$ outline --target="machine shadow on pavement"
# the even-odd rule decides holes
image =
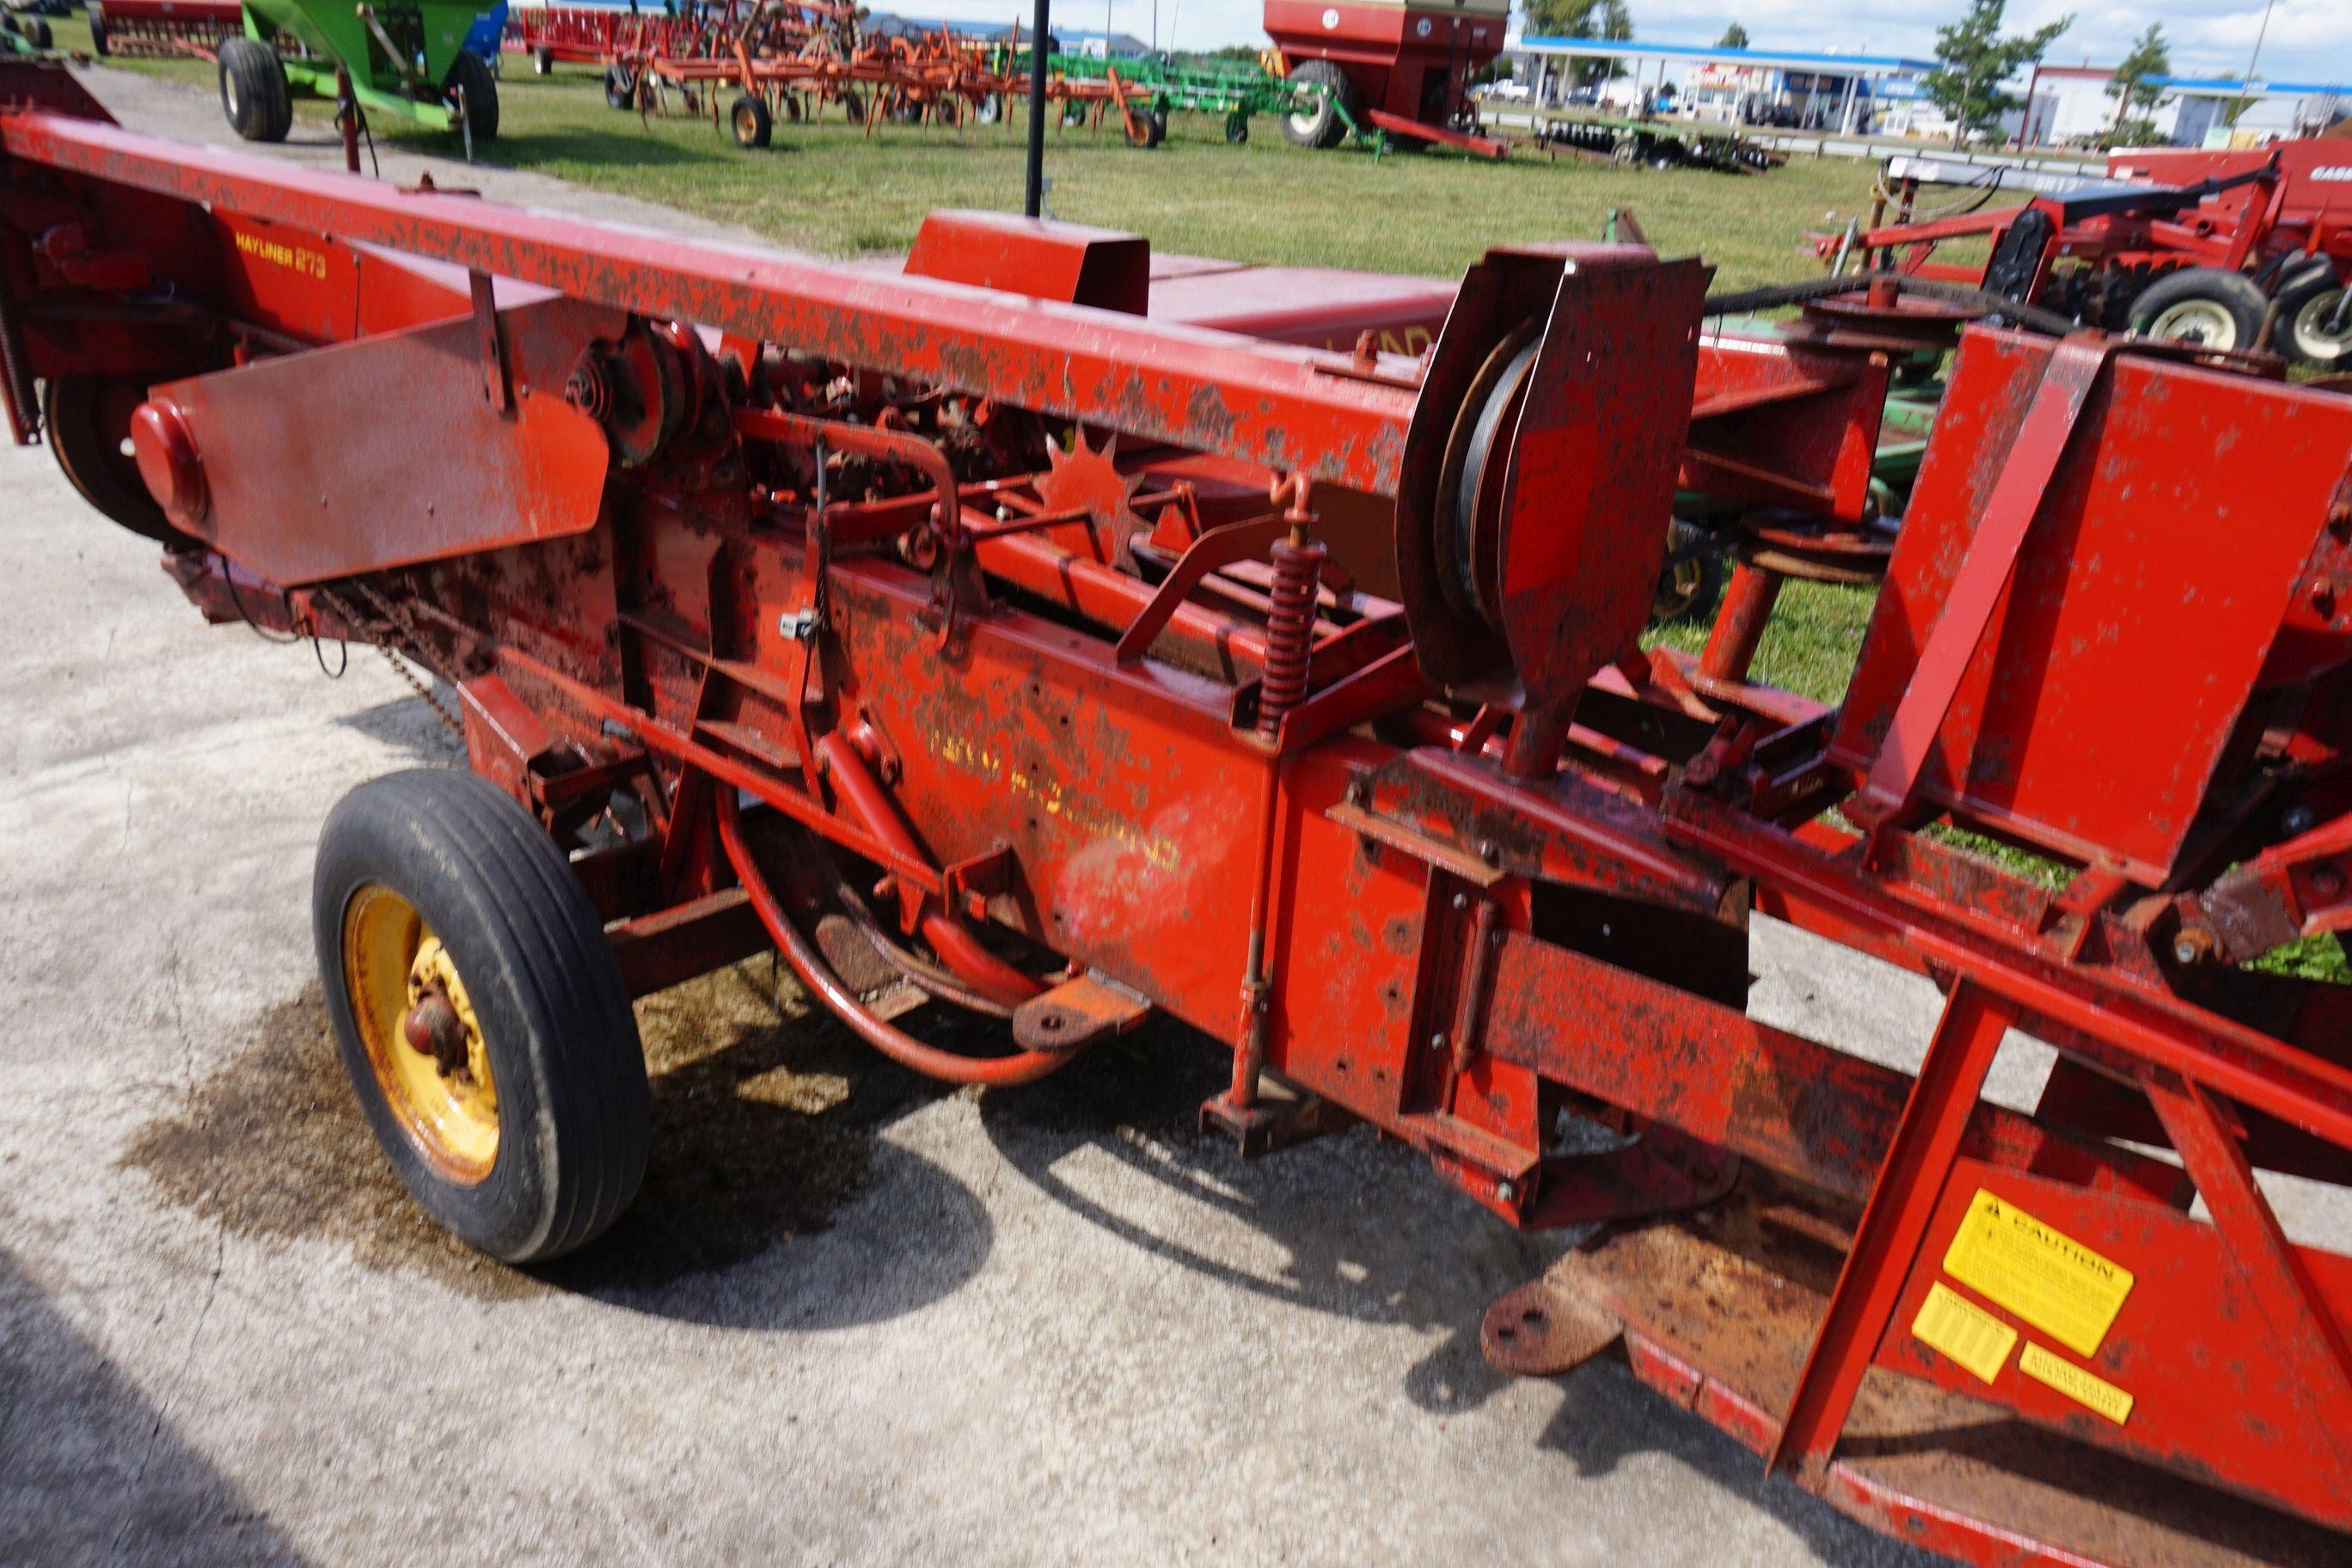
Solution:
[[[6,1251],[0,1249],[0,1563],[68,1565],[161,1562],[299,1566],[302,1561],[236,1487],[184,1442],[163,1412],[78,1333]]]

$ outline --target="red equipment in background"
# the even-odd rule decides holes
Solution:
[[[588,1241],[628,1200],[646,1137],[643,1068],[625,1000],[773,942],[813,993],[881,1051],[951,1081],[1023,1083],[1158,1010],[1231,1048],[1233,1077],[1202,1116],[1255,1153],[1360,1119],[1415,1148],[1504,1224],[1601,1228],[1487,1316],[1487,1353],[1511,1370],[1557,1373],[1605,1351],[1850,1514],[1973,1563],[2164,1568],[2340,1563],[2352,1525],[2352,1261],[2282,1219],[2256,1171],[2352,1184],[2352,989],[2245,969],[2280,942],[2352,925],[2352,399],[2174,345],[1968,329],[1851,685],[1833,710],[1748,679],[1781,583],[1861,524],[1890,366],[1884,331],[1703,332],[1706,269],[1633,245],[1504,247],[1471,265],[1426,355],[1325,352],[1145,315],[1152,263],[1140,238],[982,215],[935,215],[905,276],[698,246],[142,137],[113,127],[61,70],[0,67],[0,383],[20,439],[41,430],[98,509],[163,541],[166,566],[208,616],[380,644],[447,682],[478,775],[402,774],[356,791],[322,836],[316,913],[323,982],[357,1092],[410,1190],[443,1224],[501,1258],[538,1258]],[[1754,910],[1936,981],[1947,1000],[1916,1077],[1752,1020],[1744,1005]],[[1699,658],[1639,647],[1677,489],[1755,506],[1774,521]],[[1006,1021],[1003,1054],[943,1049],[883,1016],[896,986]],[[2011,1026],[2058,1052],[2032,1115],[1981,1098]],[[2056,887],[1958,848],[1947,823],[2033,850]]]
[[[1822,253],[1907,277],[1970,284],[2095,325],[2234,352],[2263,344],[2331,370],[2352,369],[2352,310],[2345,285],[2352,277],[2352,142],[2330,138],[2284,143],[2258,151],[2131,150],[2110,154],[2111,182],[2078,181],[2015,206],[1983,208],[2000,175],[1971,210],[1956,216],[1924,217],[1916,211],[1925,180],[1904,166],[1933,168],[1933,159],[1894,160],[1895,220],[1884,226],[1885,189],[1868,223],[1845,238],[1823,237]],[[1952,263],[1935,258],[1939,245],[1978,238],[1990,247],[1985,260]],[[1959,176],[1974,184],[1987,179],[1983,170]]]
[[[221,43],[244,32],[239,0],[104,0],[103,5],[94,0],[88,7],[92,51],[100,56],[214,58]]]
[[[1499,158],[1505,144],[1478,134],[1466,93],[1476,78],[1502,51],[1508,9],[1507,0],[1463,0],[1448,9],[1406,0],[1265,0],[1263,24],[1292,83],[1318,88],[1337,100],[1350,119],[1359,119],[1408,140],[1441,142]],[[1306,113],[1289,119],[1292,137],[1330,146],[1345,131],[1338,117]]]

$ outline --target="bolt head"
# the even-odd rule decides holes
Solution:
[[[1470,901],[1466,893],[1457,892],[1452,898],[1452,908],[1457,911],[1463,911],[1468,909]]]
[[[2175,940],[2173,953],[2177,962],[2183,964],[2196,963],[2200,955],[2198,945],[2185,936]]]
[[[1501,1203],[1509,1204],[1516,1201],[1517,1194],[1515,1184],[1507,1180],[1497,1183],[1495,1194]]]
[[[2285,811],[2282,817],[2282,826],[2288,834],[2299,835],[2307,831],[2315,825],[2316,820],[2315,813],[2310,805],[2299,803]]]

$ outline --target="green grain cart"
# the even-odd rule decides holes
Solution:
[[[410,119],[435,129],[460,131],[470,144],[495,137],[499,118],[496,79],[488,56],[494,55],[506,16],[503,0],[488,7],[472,0],[244,0],[244,36],[224,42],[217,58],[222,105],[229,123],[244,140],[281,142],[291,126],[293,93],[337,98],[339,69],[349,71],[352,96],[364,108]]]

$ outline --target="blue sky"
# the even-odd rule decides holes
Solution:
[[[1962,12],[1965,0],[1629,0],[1637,38],[1711,44],[1736,17],[1759,45],[1925,57],[1932,51],[1935,28]],[[2164,23],[2179,74],[2236,74],[2243,69],[2264,9],[2259,0],[2146,0],[2101,5],[2090,0],[2011,0],[2010,26],[2019,31],[2073,10],[2077,18],[2047,57],[2052,63],[2113,64],[2150,20]],[[2263,53],[2261,75],[2275,79],[2352,82],[2352,0],[2277,0]],[[1262,41],[1260,0],[1158,0],[1159,38],[1186,48]],[[1148,39],[1152,36],[1153,0],[1055,0],[1052,15],[1060,25],[1100,30],[1108,9],[1113,29]],[[906,0],[905,11],[1001,23],[1029,13],[1028,0]],[[893,9],[890,0],[868,0],[879,9]]]

